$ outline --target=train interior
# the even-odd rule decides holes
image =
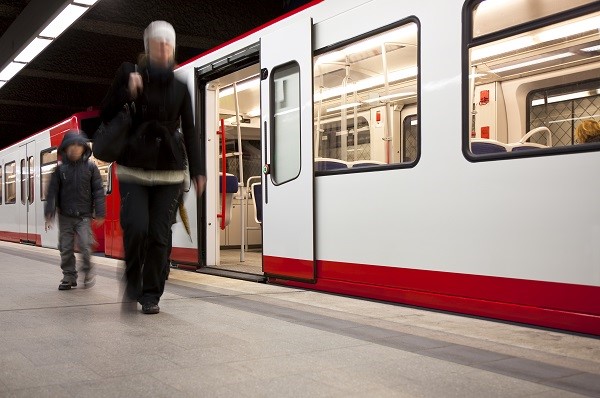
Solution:
[[[220,134],[214,141],[215,145],[212,149],[218,152],[218,172],[214,177],[219,183],[218,209],[220,226],[216,229],[219,251],[215,264],[206,264],[211,268],[246,274],[262,275],[261,193],[261,159],[259,66],[257,64],[237,71],[210,83],[210,87],[215,87],[218,106],[218,122]]]

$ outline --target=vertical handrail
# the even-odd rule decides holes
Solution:
[[[225,230],[226,210],[226,155],[226,151],[225,130],[224,119],[220,119],[220,131],[217,131],[217,135],[221,135],[221,145],[222,159],[221,164],[222,168],[221,181],[221,213],[217,214],[217,217],[222,219],[221,220],[220,226],[221,230]]]

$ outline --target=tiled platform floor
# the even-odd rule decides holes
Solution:
[[[118,277],[119,261],[94,257],[99,277],[93,289],[56,290],[61,276],[58,264],[58,251],[0,242],[0,397],[405,397],[600,397],[600,339],[401,306],[182,271],[172,270],[158,315],[121,314]]]

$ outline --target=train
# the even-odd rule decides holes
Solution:
[[[600,2],[581,0],[424,0],[417,2],[382,0],[315,0],[281,17],[179,65],[174,73],[187,84],[194,100],[195,122],[207,171],[206,191],[200,198],[190,189],[183,198],[189,221],[173,225],[173,261],[183,268],[237,277],[255,276],[271,283],[600,336],[600,190],[600,143],[578,142],[575,132],[580,122],[600,117]],[[43,230],[43,194],[49,171],[56,163],[56,148],[66,128],[81,128],[92,137],[99,122],[97,111],[89,110],[0,151],[2,186],[0,238],[55,248],[57,231]],[[98,251],[115,258],[123,257],[116,164],[99,163],[107,193],[107,220],[98,232]]]

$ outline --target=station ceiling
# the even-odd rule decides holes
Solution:
[[[136,62],[138,56],[143,50],[143,30],[153,20],[166,20],[174,26],[177,36],[176,62],[182,62],[274,19],[308,2],[307,0],[99,0],[95,5],[14,77],[0,89],[0,148],[10,145],[75,113],[99,105],[107,91],[117,68],[123,61]],[[11,51],[7,43],[14,43],[14,38],[20,35],[29,37],[36,18],[41,15],[54,13],[70,1],[62,0],[0,0],[0,42],[4,48],[0,48],[0,68],[9,61]]]

